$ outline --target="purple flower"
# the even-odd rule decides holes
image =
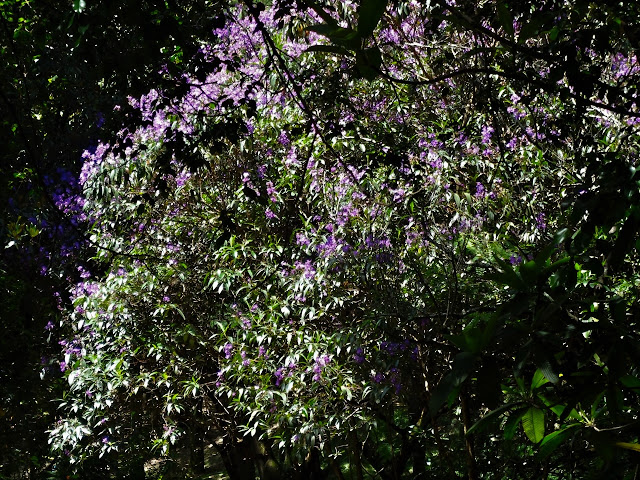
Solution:
[[[486,145],[487,144],[488,144],[491,138],[494,131],[494,130],[491,126],[485,125],[482,129],[482,143]]]
[[[405,197],[406,193],[405,190],[400,188],[401,189],[394,190],[390,190],[393,195],[393,201],[397,203],[402,201]]]
[[[315,381],[320,381],[322,377],[321,376],[323,369],[331,360],[329,356],[326,354],[316,358],[313,365],[312,370],[314,374],[313,379]]]
[[[266,184],[266,191],[270,198],[270,201],[275,203],[278,199],[277,198],[277,191],[270,180]]]
[[[295,271],[299,271],[304,273],[305,278],[309,279],[313,279],[316,274],[316,269],[311,260],[307,260],[305,263],[298,261],[295,264]]]
[[[278,142],[284,146],[286,146],[290,144],[290,140],[286,132],[284,131],[282,131],[279,136],[278,138]]]
[[[280,368],[275,371],[274,375],[276,378],[276,386],[279,386],[281,383],[284,376],[283,369],[284,368]]]
[[[53,329],[54,327],[54,325],[50,320],[45,327],[45,330],[49,331]]]
[[[333,254],[338,246],[338,241],[337,243],[333,236],[329,236],[325,242],[317,246],[317,250],[321,253],[324,258],[328,257]]]
[[[365,359],[364,355],[363,350],[362,348],[358,348],[353,356],[354,362],[359,364],[363,363]]]
[[[89,271],[85,270],[82,266],[79,266],[78,269],[81,278],[85,279],[90,278],[91,275]]]
[[[184,186],[191,176],[192,175],[188,172],[182,172],[176,176],[176,184],[179,188],[180,187]]]
[[[233,344],[231,343],[226,343],[223,348],[223,349],[225,356],[226,359],[229,359],[231,356],[233,348]]]
[[[218,371],[217,376],[217,380],[215,384],[216,387],[220,387],[224,381],[224,372],[222,371]]]

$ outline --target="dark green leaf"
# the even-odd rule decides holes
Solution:
[[[318,24],[306,28],[307,30],[315,32],[328,38],[334,44],[350,50],[356,50],[360,48],[361,44],[361,38],[358,32],[352,29],[340,27],[328,24]]]
[[[372,35],[384,13],[388,2],[387,0],[362,0],[358,9],[358,33],[364,38]]]
[[[510,10],[508,5],[504,1],[498,2],[497,8],[498,18],[502,27],[509,36],[514,36],[513,17]]]
[[[455,358],[453,362],[452,371],[447,375],[443,379],[433,392],[429,404],[429,409],[434,416],[440,408],[447,400],[452,392],[462,385],[474,368],[477,356],[468,352],[460,352]]]
[[[479,420],[467,431],[467,435],[474,433],[478,433],[485,430],[488,427],[502,415],[507,412],[513,408],[523,404],[525,402],[512,402],[503,405],[490,412],[485,415]]]
[[[540,448],[538,455],[543,459],[547,457],[557,449],[567,438],[575,433],[575,428],[583,425],[579,423],[575,423],[561,429],[546,435],[540,444]]]
[[[640,379],[634,376],[631,375],[622,376],[619,380],[622,385],[628,388],[636,390],[640,389]]]
[[[518,427],[524,414],[528,411],[527,407],[514,412],[510,414],[508,419],[504,426],[503,433],[504,439],[509,441],[514,437]]]
[[[547,380],[553,384],[557,384],[559,381],[559,376],[555,372],[550,361],[548,359],[544,359],[539,365],[539,370],[544,376]]]
[[[73,6],[73,10],[77,13],[81,13],[85,10],[86,6],[86,4],[85,0],[74,0]]]

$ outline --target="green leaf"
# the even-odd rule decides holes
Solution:
[[[627,376],[620,377],[619,381],[624,386],[630,389],[631,389],[635,390],[640,389],[640,379],[634,376],[630,375],[625,375]]]
[[[513,267],[507,262],[498,257],[494,258],[502,271],[495,273],[489,273],[486,278],[508,286],[516,290],[523,291],[527,291],[527,285]]]
[[[357,25],[358,32],[362,38],[372,35],[386,9],[387,4],[387,0],[362,0],[358,9],[358,27]]]
[[[317,24],[306,27],[305,30],[314,32],[324,36],[328,37],[333,34],[340,30],[341,27],[331,24],[323,23],[325,24]]]
[[[503,435],[504,439],[508,441],[513,439],[523,416],[528,409],[524,408],[516,411],[509,415],[509,417],[503,429]]]
[[[541,369],[538,369],[534,374],[532,379],[531,386],[531,391],[532,391],[540,387],[549,382],[549,381],[544,374]]]
[[[74,12],[78,13],[82,13],[85,9],[86,8],[86,4],[85,0],[74,0],[73,7]]]
[[[450,395],[458,389],[466,379],[475,367],[477,356],[468,352],[461,352],[454,358],[452,370],[449,374],[445,376],[435,389],[431,397],[429,404],[430,411],[434,416],[442,405],[446,402]]]
[[[522,427],[529,440],[537,444],[544,438],[545,416],[544,411],[536,407],[530,407],[525,413],[522,418]]]
[[[518,267],[518,271],[523,281],[529,286],[534,286],[537,282],[540,271],[540,267],[535,260],[531,260],[523,263]]]
[[[640,444],[636,443],[618,442],[616,442],[615,445],[621,448],[622,448],[638,452],[640,452]]]
[[[374,79],[378,76],[382,60],[381,58],[381,54],[378,47],[361,50],[356,50],[356,65],[362,77],[370,81]]]
[[[540,444],[540,449],[538,455],[543,459],[547,457],[557,449],[567,438],[573,434],[575,428],[583,425],[579,423],[575,423],[561,429],[546,435]]]
[[[513,17],[509,8],[507,4],[503,1],[498,3],[497,8],[498,18],[500,22],[506,33],[510,36],[514,35],[513,21]]]
[[[557,384],[559,381],[559,376],[555,372],[552,366],[550,361],[548,359],[544,359],[544,361],[539,365],[539,369],[546,379],[553,384]]]
[[[480,432],[486,429],[492,422],[496,420],[502,415],[506,412],[515,407],[524,403],[525,402],[510,402],[499,407],[495,409],[488,413],[479,420],[467,431],[467,435]]]
[[[350,50],[356,50],[360,48],[361,44],[361,38],[358,32],[349,28],[337,27],[330,24],[316,24],[306,28],[306,30],[315,32],[328,38],[334,44]]]

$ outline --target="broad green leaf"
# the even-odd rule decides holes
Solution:
[[[467,435],[480,432],[486,429],[492,422],[496,420],[502,415],[506,412],[513,408],[523,404],[525,402],[510,402],[499,407],[490,412],[485,415],[479,420],[467,431]]]
[[[640,389],[640,379],[634,376],[630,375],[625,375],[627,376],[620,377],[619,381],[624,386],[628,388],[636,390]]]
[[[542,458],[546,458],[558,448],[567,438],[573,434],[576,427],[583,426],[579,423],[575,423],[561,429],[546,435],[540,444],[540,449],[538,455]]]
[[[82,13],[85,9],[86,8],[86,4],[85,0],[74,0],[73,7],[74,12],[78,13]]]
[[[358,25],[357,27],[359,35],[364,38],[372,35],[375,29],[383,15],[386,9],[387,4],[387,0],[362,0],[358,9]]]
[[[545,376],[541,369],[538,369],[534,374],[532,379],[531,386],[531,391],[532,391],[540,387],[549,382],[549,381]]]
[[[516,411],[510,414],[508,420],[507,420],[503,429],[503,436],[505,440],[509,441],[514,437],[518,427],[524,414],[527,412],[527,408],[516,410]]]
[[[544,438],[545,418],[544,411],[536,407],[530,407],[525,413],[522,418],[522,423],[523,429],[528,438],[534,443],[539,443]]]
[[[549,360],[545,359],[539,366],[539,369],[546,379],[553,384],[557,384],[559,381],[559,376],[555,372]]]
[[[453,362],[452,371],[447,375],[443,379],[434,390],[429,403],[429,409],[434,416],[442,405],[446,402],[450,395],[458,389],[466,379],[475,367],[477,356],[468,352],[460,352],[455,358]]]
[[[349,28],[338,27],[328,24],[318,24],[307,27],[307,30],[315,32],[328,38],[333,43],[351,50],[356,50],[360,48],[361,44],[361,38],[358,32]]]
[[[517,271],[507,262],[496,256],[495,260],[498,264],[501,270],[500,272],[494,273],[490,273],[486,276],[490,279],[508,286],[516,290],[523,291],[527,291],[527,285]]]
[[[371,49],[361,50],[356,50],[356,65],[362,77],[370,81],[376,78],[381,64],[381,57],[380,52],[376,47]]]
[[[498,18],[500,22],[506,33],[510,36],[514,36],[513,19],[513,15],[512,15],[508,5],[504,1],[500,1],[497,6]]]
[[[632,450],[638,452],[640,452],[640,444],[636,443],[618,442],[616,442],[615,445],[621,448]]]

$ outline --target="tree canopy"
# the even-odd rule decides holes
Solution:
[[[638,390],[640,386],[638,327],[640,191],[636,173],[638,154],[638,7],[635,2],[600,5],[589,1],[495,2],[370,0],[144,4],[140,15],[124,5],[75,2],[69,25],[81,24],[72,55],[96,55],[89,83],[96,93],[75,103],[52,96],[54,79],[32,101],[19,95],[40,81],[27,74],[2,101],[28,117],[51,119],[50,106],[64,104],[65,128],[76,129],[73,118],[100,115],[76,128],[88,136],[81,160],[52,175],[54,158],[32,155],[24,164],[4,163],[15,184],[41,193],[6,209],[15,220],[4,225],[7,255],[28,251],[47,232],[42,213],[26,221],[16,215],[26,209],[45,213],[44,197],[65,226],[40,242],[50,263],[44,276],[69,285],[56,316],[46,317],[45,336],[56,339],[63,352],[44,361],[43,381],[63,380],[55,387],[62,397],[48,430],[56,472],[117,478],[150,478],[150,461],[164,458],[184,475],[204,476],[209,445],[216,450],[229,478],[636,478],[639,457]],[[45,152],[77,152],[45,126],[36,127],[16,113],[5,126],[13,125],[15,151],[34,144],[39,127],[47,131]],[[54,17],[32,20],[45,29]]]

